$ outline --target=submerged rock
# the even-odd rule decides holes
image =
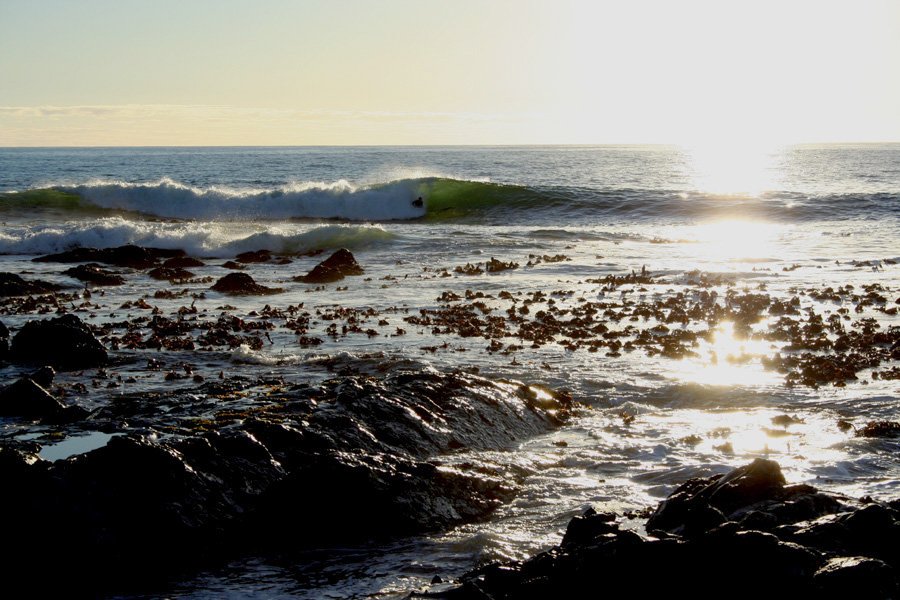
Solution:
[[[263,249],[262,250],[245,252],[238,254],[235,258],[236,262],[247,264],[268,262],[272,258],[271,251]]]
[[[79,265],[63,271],[64,274],[84,282],[93,284],[99,286],[113,286],[125,284],[125,279],[120,275],[102,269],[99,264],[93,263]]]
[[[350,251],[346,249],[339,249],[328,258],[316,265],[308,274],[295,277],[293,280],[306,283],[328,283],[338,281],[343,279],[347,276],[364,274],[364,271]]]
[[[196,404],[196,393],[185,394],[182,407],[174,395],[162,403],[153,398],[138,397],[106,406],[92,415],[92,426],[108,429],[127,418],[133,425],[164,428],[176,434],[159,441],[126,430],[113,437],[105,447],[50,464],[42,461],[0,460],[0,479],[13,482],[0,497],[0,514],[17,516],[4,531],[5,544],[17,548],[8,572],[24,577],[40,554],[40,569],[58,576],[36,584],[90,590],[169,573],[201,558],[251,548],[262,551],[346,543],[438,529],[481,518],[513,496],[518,475],[487,463],[468,469],[442,466],[441,455],[463,449],[508,449],[520,439],[557,427],[574,408],[568,397],[508,382],[496,383],[469,374],[405,371],[378,378],[353,376],[261,397],[240,410],[224,410],[195,430],[188,426],[196,419],[185,409]],[[0,445],[0,458],[17,453]],[[222,394],[222,382],[204,383]],[[96,565],[104,565],[104,578],[96,578]],[[53,552],[43,551],[51,539]]]
[[[219,279],[212,287],[212,290],[227,294],[236,295],[263,295],[280,293],[284,291],[282,288],[272,288],[257,284],[253,278],[249,275],[244,273],[231,273]]]
[[[11,359],[16,362],[39,363],[65,369],[78,369],[104,365],[108,359],[107,351],[90,330],[77,316],[70,314],[51,319],[27,322],[13,338],[10,350]]]
[[[195,258],[187,256],[175,256],[164,261],[163,267],[174,268],[182,268],[201,267],[206,266],[204,262]]]
[[[0,297],[32,295],[51,293],[63,289],[60,285],[38,280],[26,280],[16,274],[3,272],[5,273],[0,273]]]

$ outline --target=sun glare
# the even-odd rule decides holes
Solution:
[[[694,189],[702,192],[714,194],[757,196],[762,193],[777,188],[778,161],[779,151],[775,148],[761,144],[746,143],[742,141],[738,143],[708,144],[699,144],[684,148],[688,174],[692,181]]]
[[[710,343],[702,345],[699,351],[700,357],[696,359],[688,359],[681,362],[680,379],[708,385],[756,385],[777,384],[779,380],[778,374],[764,369],[761,363],[761,357],[772,352],[770,344],[764,341],[745,337],[737,334],[731,321],[718,324]]]
[[[693,240],[703,245],[698,254],[710,260],[732,261],[736,260],[770,258],[775,254],[775,245],[787,225],[754,221],[729,220],[706,223],[696,226],[692,233]]]

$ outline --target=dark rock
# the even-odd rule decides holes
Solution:
[[[833,558],[814,574],[814,585],[818,597],[839,599],[854,598],[894,598],[897,591],[897,580],[895,570],[883,561],[871,558],[854,556]]]
[[[163,267],[174,268],[182,268],[201,267],[205,266],[205,263],[196,258],[185,256],[177,256],[164,260]]]
[[[56,371],[50,366],[44,366],[36,371],[28,375],[28,378],[43,388],[47,388],[51,385],[56,374]]]
[[[243,273],[231,273],[221,278],[213,285],[211,289],[222,293],[234,295],[255,295],[276,294],[285,291],[281,288],[270,288],[256,283],[251,276]]]
[[[342,280],[345,276],[365,274],[363,270],[356,260],[352,253],[346,249],[339,249],[328,258],[317,265],[306,275],[295,277],[293,280],[306,283],[328,283]]]
[[[616,532],[619,527],[615,524],[616,516],[611,513],[598,513],[591,508],[586,511],[582,516],[576,516],[570,520],[561,544],[562,547],[575,544],[583,545],[602,535]]]
[[[769,499],[777,498],[784,487],[785,480],[777,463],[771,460],[757,459],[750,464],[732,471],[726,475],[688,481],[677,489],[657,509],[647,522],[648,531],[657,530],[675,531],[683,529],[688,514],[695,512],[706,512],[705,506],[709,505],[728,517],[738,509]]]
[[[125,279],[120,275],[105,270],[95,263],[74,266],[62,272],[64,274],[84,282],[100,286],[110,286],[121,285],[125,283]]]
[[[242,270],[246,268],[244,265],[234,261],[229,260],[222,264],[222,267],[225,268],[235,270]]]
[[[0,321],[0,360],[4,361],[8,359],[9,347],[9,331],[7,327]]]
[[[172,281],[189,279],[195,277],[194,273],[180,267],[168,267],[164,266],[155,268],[149,271],[148,275],[153,278],[159,280],[165,280]]]
[[[100,366],[107,362],[108,356],[105,348],[94,336],[90,330],[77,316],[70,314],[51,319],[27,322],[13,338],[10,351],[11,359],[17,362],[39,363],[65,369],[76,369]]]
[[[78,248],[65,252],[38,257],[32,260],[39,262],[52,262],[69,263],[94,262],[142,270],[151,268],[157,265],[161,259],[181,256],[185,255],[184,251],[153,248],[146,248],[133,245],[126,245],[121,247],[100,249],[90,248]]]
[[[272,257],[270,250],[259,250],[257,251],[251,251],[238,254],[235,258],[236,261],[243,264],[262,263],[268,262]]]
[[[869,421],[864,427],[857,429],[855,433],[857,437],[867,437],[871,438],[878,437],[895,437],[900,436],[900,423],[893,421]]]
[[[0,297],[31,295],[45,294],[55,292],[63,288],[62,286],[38,280],[26,280],[16,274],[4,272],[0,274]]]
[[[60,414],[64,411],[65,406],[42,387],[28,378],[23,378],[0,390],[0,415],[30,418],[42,418]]]
[[[103,407],[91,416],[92,428],[128,419],[130,431],[150,423],[182,432],[157,441],[131,433],[115,435],[104,448],[50,463],[29,459],[25,452],[0,445],[0,479],[6,484],[0,498],[0,514],[17,516],[4,524],[4,542],[17,550],[5,564],[4,585],[15,585],[20,577],[33,589],[63,587],[68,593],[97,592],[108,586],[133,586],[155,576],[163,577],[205,558],[253,550],[272,550],[359,541],[426,531],[481,518],[513,496],[518,475],[492,469],[488,462],[471,469],[440,469],[441,454],[449,450],[452,441],[472,450],[513,449],[517,440],[558,426],[574,408],[566,395],[551,394],[538,399],[524,386],[510,383],[496,384],[474,375],[425,372],[400,372],[378,378],[352,376],[257,399],[249,411],[242,399],[239,411],[223,411],[198,430],[186,425],[196,419],[183,409],[197,403],[194,393],[167,397],[165,404],[145,394]],[[54,578],[35,578],[35,570],[53,570]],[[52,538],[53,552],[41,551]],[[103,577],[97,577],[97,565],[103,565]],[[32,558],[40,552],[39,567]]]
[[[688,481],[661,504],[654,515],[661,539],[643,537],[619,529],[613,516],[597,515],[592,511],[571,520],[562,544],[523,562],[487,565],[460,577],[462,585],[434,597],[461,600],[505,600],[549,597],[574,598],[598,596],[598,589],[634,588],[639,597],[744,598],[774,597],[891,598],[897,593],[897,566],[900,562],[900,523],[895,506],[833,497],[824,502],[824,494],[807,485],[786,486],[777,464],[758,460],[725,475]],[[710,527],[703,515],[719,509],[743,517]],[[784,521],[821,509],[842,511],[810,521]],[[768,527],[780,522],[775,535],[752,529],[759,524]],[[671,535],[664,531],[677,531],[685,535]],[[794,509],[791,504],[804,504],[804,508]]]

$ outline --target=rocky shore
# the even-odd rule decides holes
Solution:
[[[900,338],[894,289],[881,285],[799,288],[787,296],[747,288],[697,272],[661,277],[647,270],[559,284],[562,289],[516,289],[515,283],[444,292],[415,307],[303,302],[274,304],[280,293],[321,293],[327,284],[374,281],[348,250],[338,250],[317,264],[287,270],[293,259],[259,249],[213,267],[180,251],[125,246],[108,249],[78,249],[34,260],[67,266],[43,275],[75,278],[83,288],[0,272],[0,310],[11,329],[0,322],[0,358],[14,375],[0,387],[0,416],[15,424],[0,437],[0,513],[7,516],[4,532],[4,580],[11,589],[92,595],[147,589],[186,572],[238,556],[270,554],[428,533],[486,519],[500,506],[513,500],[526,475],[511,461],[449,460],[467,452],[515,450],[519,443],[561,427],[583,408],[567,394],[513,381],[480,377],[477,368],[443,369],[381,363],[368,372],[338,368],[322,383],[298,383],[244,366],[240,376],[226,375],[221,353],[277,347],[305,348],[391,338],[416,339],[415,351],[429,356],[473,351],[516,367],[545,349],[602,361],[630,354],[676,360],[699,356],[723,324],[733,324],[737,339],[760,339],[781,348],[758,358],[766,369],[780,373],[786,385],[812,389],[897,380]],[[495,563],[466,574],[453,589],[431,592],[432,597],[475,599],[614,596],[682,593],[694,596],[892,597],[897,587],[900,502],[884,503],[826,493],[807,485],[788,485],[775,462],[760,459],[723,476],[692,480],[680,487],[653,512],[643,516],[588,512],[572,520],[560,545],[520,563]],[[559,255],[529,255],[527,264],[496,260],[396,274],[379,272],[378,289],[460,277],[467,280],[569,261]],[[900,424],[884,419],[861,426],[831,418],[847,438],[898,437]],[[103,443],[55,461],[41,458],[42,445],[96,436]],[[170,286],[124,300],[110,289],[147,278]],[[242,269],[271,266],[264,286]],[[636,414],[623,409],[616,417],[626,434]],[[779,436],[804,420],[784,415]],[[273,303],[247,310],[255,295]],[[755,359],[742,353],[722,360],[737,363]],[[77,372],[60,385],[55,371]],[[103,400],[91,402],[89,384]],[[339,362],[336,351],[321,360]],[[678,441],[700,443],[697,434]]]
[[[507,600],[541,598],[637,597],[752,598],[896,598],[900,563],[900,500],[885,503],[824,493],[807,484],[788,485],[777,462],[759,458],[724,475],[693,479],[680,486],[648,516],[644,535],[635,531],[632,522],[620,515],[590,511],[572,519],[560,544],[525,561],[505,564],[494,563],[464,575],[461,585],[447,592],[412,595],[450,600]]]
[[[290,551],[316,544],[332,545],[440,529],[463,522],[481,519],[516,493],[517,475],[486,463],[463,468],[441,464],[441,455],[467,449],[505,449],[521,439],[555,428],[566,421],[575,406],[566,396],[512,382],[492,382],[473,374],[426,371],[398,371],[379,378],[352,376],[329,381],[320,386],[281,386],[272,381],[269,395],[244,397],[239,393],[252,382],[233,380],[211,383],[180,394],[125,397],[68,426],[71,435],[92,431],[112,434],[105,446],[55,463],[39,459],[36,443],[8,441],[0,446],[1,514],[8,516],[4,530],[4,585],[94,592],[115,589],[121,584],[139,588],[206,561],[248,552]],[[44,389],[28,377],[13,386]]]

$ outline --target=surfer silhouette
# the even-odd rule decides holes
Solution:
[[[422,207],[424,206],[424,202],[422,197],[421,196],[412,202],[412,206],[417,207]]]

